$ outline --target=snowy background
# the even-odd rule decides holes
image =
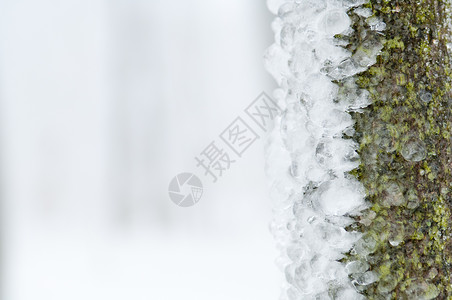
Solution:
[[[168,199],[167,186],[172,177],[181,172],[196,171],[194,158],[262,91],[270,92],[275,86],[263,68],[262,55],[273,40],[270,28],[271,19],[264,2],[259,0],[172,0],[1,0],[0,5],[0,104],[1,296],[5,300],[73,300],[123,299],[144,300],[209,299],[222,300],[277,299],[281,274],[273,264],[277,254],[268,227],[272,215],[264,171],[263,142],[256,143],[215,185],[207,185],[202,199],[194,208],[178,208]]]

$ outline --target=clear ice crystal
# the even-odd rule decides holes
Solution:
[[[365,236],[364,236],[355,244],[354,251],[359,257],[366,258],[367,256],[375,251],[377,246],[377,242],[375,238],[373,236],[367,235]]]
[[[407,161],[418,162],[424,160],[426,157],[426,148],[424,142],[418,139],[414,138],[413,138],[404,143],[402,147],[401,154]]]
[[[413,209],[417,208],[420,204],[420,202],[419,198],[414,190],[410,190],[407,194],[406,196],[407,200],[407,206],[409,209]]]
[[[342,2],[344,6],[348,8],[353,7],[355,7],[366,3],[367,2],[369,1],[367,0],[343,0]]]
[[[342,9],[331,10],[327,11],[321,20],[319,27],[320,30],[324,31],[327,35],[331,36],[332,35],[339,34],[347,30],[351,24],[351,21],[346,12]]]
[[[379,31],[384,31],[386,28],[386,24],[379,18],[374,16],[367,19],[366,22],[370,27],[372,30]]]
[[[346,270],[348,274],[357,274],[366,272],[370,267],[370,265],[364,260],[358,260],[350,262],[346,265]]]
[[[383,192],[382,203],[383,205],[387,207],[394,206],[400,206],[405,204],[406,200],[403,194],[402,190],[398,184],[393,182],[394,183],[388,183],[388,188]]]
[[[377,281],[379,278],[377,273],[373,271],[367,271],[367,272],[360,274],[356,275],[355,278],[355,283],[362,286],[368,285],[373,283]]]
[[[364,108],[371,104],[370,94],[367,90],[359,89],[357,85],[354,81],[349,79],[344,81],[338,91],[337,100],[342,107],[347,110],[352,111],[356,111],[362,108]]]
[[[403,242],[405,234],[404,229],[404,227],[402,223],[394,223],[396,224],[391,224],[391,226],[389,236],[388,238],[391,245],[392,246],[396,247],[397,246],[402,242]]]
[[[427,103],[429,103],[432,99],[433,97],[431,93],[427,91],[423,90],[424,91],[421,91],[419,96],[422,102]]]
[[[439,296],[440,291],[435,284],[429,283],[428,283],[422,279],[416,279],[410,286],[407,290],[406,293],[409,298],[414,299],[418,299],[427,300],[434,299]]]
[[[354,11],[356,14],[366,18],[370,17],[373,14],[371,9],[370,8],[358,7],[360,8],[356,8]]]
[[[377,288],[377,291],[382,294],[385,294],[390,292],[394,290],[397,285],[398,281],[394,274],[389,274],[385,276],[379,281]]]
[[[353,55],[352,58],[354,60],[355,64],[359,66],[361,68],[366,68],[376,63],[376,57],[383,47],[381,43],[377,41],[367,40],[359,47]]]
[[[352,182],[351,180],[343,179],[337,179],[332,181],[328,181],[322,184],[316,191],[316,199],[318,207],[325,215],[334,216],[345,215],[346,213],[350,213],[363,206],[362,200],[365,196],[365,192],[357,182]]]
[[[294,43],[295,33],[296,29],[293,25],[289,24],[287,24],[281,29],[280,38],[280,43],[281,47],[285,50],[290,50]]]

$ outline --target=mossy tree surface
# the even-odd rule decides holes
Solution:
[[[451,140],[452,104],[450,59],[447,47],[449,36],[449,13],[447,1],[439,0],[373,0],[364,6],[371,9],[375,17],[380,18],[386,23],[386,29],[379,33],[369,30],[369,25],[364,18],[353,12],[349,13],[353,21],[355,32],[349,41],[348,48],[353,51],[367,41],[380,43],[383,47],[376,64],[372,65],[367,71],[356,76],[356,83],[370,92],[373,103],[360,113],[352,113],[356,122],[354,139],[360,144],[361,166],[352,172],[366,187],[369,201],[372,207],[359,218],[359,224],[348,229],[362,231],[369,253],[363,257],[380,276],[379,280],[362,288],[362,293],[370,299],[452,299],[451,267],[452,259],[452,191],[452,163]],[[359,254],[350,253],[348,260],[360,259]]]

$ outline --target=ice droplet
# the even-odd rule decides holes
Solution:
[[[281,19],[285,19],[287,17],[291,15],[289,14],[295,14],[295,10],[297,6],[297,4],[293,2],[289,1],[285,1],[279,6],[277,14]]]
[[[350,262],[346,266],[346,270],[348,274],[352,274],[363,273],[367,271],[369,269],[370,265],[364,260],[358,260]]]
[[[349,7],[355,7],[366,3],[369,0],[344,0],[343,3],[344,6]]]
[[[349,58],[348,58],[340,62],[337,66],[333,66],[331,67],[326,69],[327,74],[331,77],[336,80],[342,80],[346,78],[350,77],[361,72],[365,70],[365,68],[364,67],[360,67],[353,59]]]
[[[399,185],[398,184],[393,182],[394,183],[389,183],[387,188],[384,190],[382,199],[382,203],[383,205],[388,207],[393,206],[400,206],[405,204],[406,200]]]
[[[373,283],[377,281],[378,280],[378,276],[376,272],[372,271],[369,271],[362,274],[357,274],[359,275],[355,276],[355,280],[358,285],[368,285]]]
[[[426,157],[426,153],[425,144],[421,141],[417,139],[409,139],[402,147],[401,154],[407,161],[418,162],[424,160]]]
[[[415,191],[411,190],[407,193],[406,199],[407,197],[407,206],[409,209],[413,209],[417,208],[420,204],[420,201],[418,196],[417,196]]]
[[[370,211],[365,213],[365,214],[361,216],[360,223],[366,226],[369,226],[375,218],[376,217],[376,213],[374,211],[370,210]]]
[[[402,223],[400,222],[396,223],[391,224],[390,229],[390,231],[388,239],[390,244],[395,247],[396,246],[398,246],[404,239],[405,232],[404,231],[404,227]]]
[[[432,99],[433,97],[431,93],[424,90],[422,90],[419,95],[420,98],[422,102],[427,103],[429,103]]]
[[[366,40],[361,44],[355,52],[352,57],[355,63],[360,67],[368,67],[376,63],[376,59],[377,55],[381,50],[384,46],[377,40]]]
[[[285,0],[267,0],[267,6],[272,13],[277,14],[279,7],[287,1]]]
[[[294,26],[289,24],[290,25],[285,25],[282,29],[280,35],[280,43],[282,48],[286,50],[290,50],[290,49],[293,45],[294,41],[294,37],[296,29]]]
[[[363,199],[365,195],[365,192],[357,182],[356,183],[351,180],[341,179],[330,181],[324,183],[319,187],[317,192],[318,196],[317,200],[320,206],[320,209],[327,215],[343,215],[348,212],[350,212],[364,205]]]
[[[290,55],[283,50],[279,45],[275,44],[266,50],[266,53],[264,54],[265,66],[267,70],[279,84],[281,84],[286,75],[290,73],[289,64]],[[278,64],[270,64],[269,60],[278,61]]]
[[[378,146],[385,151],[390,153],[396,150],[395,143],[393,138],[391,135],[389,128],[385,125],[380,125],[382,126],[377,126],[373,129],[378,133],[375,142]]]
[[[369,8],[359,7],[361,8],[357,8],[353,11],[357,14],[365,18],[367,18],[371,16],[372,16],[372,10]]]
[[[438,274],[438,270],[435,268],[431,268],[428,273],[427,276],[430,279],[434,279]]]
[[[377,246],[377,242],[376,242],[375,238],[369,235],[366,235],[357,242],[354,248],[357,255],[361,257],[367,257],[367,256],[375,251]]]
[[[351,24],[351,21],[346,12],[343,10],[336,9],[338,10],[334,10],[328,11],[322,19],[320,28],[324,30],[326,34],[331,35],[338,34],[343,32],[348,29]]]
[[[365,107],[371,104],[370,94],[367,90],[359,89],[357,84],[355,83],[353,79],[348,79],[343,81],[341,86],[338,91],[337,95],[337,99],[340,104],[344,106],[344,108],[351,111],[355,111]]]
[[[370,27],[372,30],[379,31],[384,31],[386,28],[386,24],[379,18],[374,16],[367,19],[366,22]]]
[[[382,294],[388,293],[394,290],[398,283],[398,281],[395,275],[389,274],[384,276],[380,279],[380,280],[377,287],[377,291]]]
[[[428,283],[421,279],[418,279],[411,283],[411,284],[406,291],[406,295],[410,297],[412,299],[417,299],[428,300],[436,298],[439,295],[440,291],[434,284]]]

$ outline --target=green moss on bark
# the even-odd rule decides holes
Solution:
[[[447,47],[449,37],[447,1],[439,0],[373,0],[365,5],[386,23],[386,30],[381,34],[370,30],[364,19],[351,11],[355,32],[349,41],[349,50],[354,51],[364,42],[378,40],[384,45],[375,65],[357,76],[356,82],[371,93],[373,104],[360,113],[353,114],[356,124],[355,140],[360,144],[361,166],[353,172],[366,187],[369,201],[372,206],[350,230],[359,230],[365,233],[364,244],[370,247],[364,258],[381,277],[377,282],[360,288],[369,299],[452,299],[451,269],[452,257],[451,221],[452,203],[452,161],[451,142],[452,104],[450,59]],[[360,254],[350,253],[348,260],[359,259]]]

